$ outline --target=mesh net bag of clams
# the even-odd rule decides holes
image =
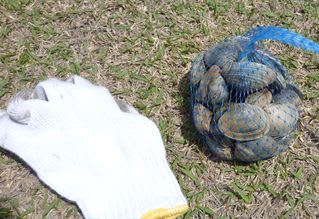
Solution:
[[[216,158],[223,160],[235,160],[245,162],[252,162],[267,159],[284,152],[294,140],[302,104],[303,95],[286,69],[274,55],[262,45],[262,40],[274,40],[312,52],[319,53],[319,45],[315,42],[289,30],[273,26],[260,26],[249,31],[242,36],[231,37],[200,53],[193,62],[190,72],[191,109],[194,124],[202,139]]]

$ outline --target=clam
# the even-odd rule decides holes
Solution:
[[[250,62],[234,62],[229,71],[223,73],[222,75],[230,88],[242,92],[253,92],[264,88],[276,80],[276,74],[273,70],[262,64]]]
[[[206,136],[205,139],[205,141],[210,151],[218,158],[224,160],[232,160],[233,158],[233,148],[229,147],[221,147],[219,143],[211,139]]]
[[[229,109],[230,105],[229,103],[225,103],[225,104],[218,107],[219,108],[214,108],[212,120],[212,125],[217,125],[217,123],[220,117]]]
[[[287,70],[279,61],[276,57],[273,56],[270,52],[265,49],[258,48],[251,51],[247,56],[247,60],[252,62],[259,63],[265,65],[271,69],[276,73],[276,78],[272,85],[276,90],[280,90],[285,88],[286,86],[286,79],[292,79]]]
[[[277,139],[276,140],[278,144],[285,145],[289,146],[292,145],[295,139],[296,132],[295,134],[295,132],[291,132],[291,133],[281,138]]]
[[[195,103],[193,107],[193,119],[195,126],[200,133],[204,135],[206,135],[209,133],[212,116],[212,112],[207,108],[201,104],[199,103]]]
[[[219,73],[220,70],[218,66],[214,65],[209,70],[202,78],[198,87],[196,95],[196,100],[199,102],[204,103],[210,106],[214,106],[224,102],[227,101],[229,95],[228,93],[228,89],[226,83],[223,78]]]
[[[287,88],[282,90],[279,94],[273,96],[273,102],[277,104],[282,104],[289,103],[294,105],[298,108],[300,108],[302,105],[302,101],[298,94],[292,89],[289,88],[291,87],[287,87]]]
[[[294,90],[298,95],[302,100],[304,97],[304,96],[302,92],[298,87],[297,85],[292,82],[291,82],[287,84],[287,88]]]
[[[272,94],[268,89],[264,89],[257,92],[251,94],[246,97],[245,102],[246,103],[259,106],[260,107],[264,107],[266,105],[270,104],[272,100]]]
[[[225,41],[219,43],[207,51],[204,56],[204,61],[207,67],[212,67],[210,66],[216,65],[220,67],[223,71],[228,71],[234,62],[237,61],[240,52],[242,51],[249,39],[245,37],[241,37],[237,36],[237,37],[230,38],[225,40]]]
[[[230,138],[235,140],[242,141],[254,140],[260,138],[269,132],[269,123],[267,115],[261,108],[257,106],[244,103],[236,103],[231,105],[230,105],[229,109],[224,113],[218,121],[218,129],[226,136]]]
[[[236,142],[235,150],[234,151],[234,155],[238,160],[246,162],[253,162],[258,160],[262,160],[270,158],[284,151],[288,148],[288,146],[283,144],[278,144],[272,137],[268,136],[264,136],[261,138],[256,140],[250,141],[240,142]]]
[[[231,139],[227,137],[219,130],[217,125],[213,125],[213,122],[210,129],[209,137],[213,140],[218,143],[220,147],[225,148],[232,148],[234,145],[234,140]]]
[[[192,86],[194,86],[199,82],[206,72],[208,70],[206,70],[203,58],[204,53],[200,53],[197,58],[193,61],[192,66],[190,72],[190,81]]]
[[[289,80],[289,81],[293,79],[291,75],[289,74],[287,70],[273,54],[271,54],[271,52],[263,48],[253,49],[247,56],[247,59],[252,62],[254,62],[266,65],[274,71],[283,77],[284,80]]]
[[[270,126],[268,134],[273,137],[281,137],[285,136],[297,128],[297,123],[299,118],[299,114],[297,109],[294,105],[286,103],[287,104],[271,104],[265,107],[264,108],[264,109],[268,115],[269,119],[269,126]]]
[[[234,145],[234,140],[231,139],[227,137],[219,130],[218,125],[218,121],[221,116],[226,112],[229,107],[229,104],[225,104],[225,105],[220,107],[216,109],[215,110],[213,114],[212,119],[209,135],[211,139],[218,143],[222,147],[233,147]]]
[[[272,85],[272,87],[276,90],[281,90],[286,88],[286,81],[283,77],[282,75],[277,72],[276,73],[276,78]]]

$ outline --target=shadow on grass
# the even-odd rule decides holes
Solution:
[[[36,171],[32,169],[30,165],[17,155],[5,149],[0,147],[0,157],[2,154],[7,156],[19,163],[23,165],[25,168],[29,170],[31,174],[37,177],[42,185],[51,192],[56,195],[62,200],[66,202],[70,203],[76,206],[77,209],[83,218],[84,218],[83,214],[81,210],[78,206],[77,203],[62,196],[52,188],[47,185],[38,175]],[[13,217],[13,216],[17,216],[19,219],[19,213],[15,211],[15,209],[8,208],[8,216]],[[0,201],[0,210],[1,208],[1,199]],[[9,199],[7,200],[10,200],[10,197],[8,197]],[[10,209],[10,213],[9,211]],[[1,213],[0,215],[1,217]]]
[[[190,143],[188,144],[201,144],[201,140],[199,134],[196,129],[193,123],[192,118],[191,112],[190,97],[189,77],[189,73],[185,74],[187,75],[184,75],[179,84],[179,91],[181,96],[183,97],[183,101],[180,103],[179,110],[182,117],[182,121],[183,121],[181,129],[183,137],[189,141]]]

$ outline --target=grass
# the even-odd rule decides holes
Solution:
[[[237,1],[208,0],[196,1],[132,1],[128,0],[110,1],[91,0],[85,1],[71,1],[0,0],[0,106],[4,107],[9,97],[14,93],[26,87],[31,87],[48,77],[66,78],[73,74],[78,74],[107,87],[117,96],[127,100],[158,124],[167,148],[168,159],[191,207],[189,212],[181,218],[316,218],[319,214],[319,131],[319,56],[276,43],[268,43],[269,48],[278,55],[305,93],[304,108],[295,142],[287,152],[273,159],[248,165],[215,161],[204,149],[198,138],[189,116],[189,108],[188,72],[192,61],[199,52],[228,36],[240,34],[257,25],[277,25],[294,30],[318,42],[319,20],[319,3],[315,1],[275,1],[267,0],[258,2],[249,0]],[[73,205],[62,200],[44,187],[30,171],[10,157],[0,151],[0,218],[82,218]]]

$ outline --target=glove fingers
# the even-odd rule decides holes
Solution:
[[[44,90],[46,95],[49,102],[72,103],[77,104],[83,106],[80,104],[84,102],[88,103],[83,107],[87,108],[91,106],[94,107],[94,105],[111,115],[110,113],[116,113],[121,112],[119,107],[108,89],[104,87],[99,86],[95,86],[85,79],[78,76],[74,76],[67,81],[62,81],[55,79],[49,79],[43,82],[39,83],[37,87],[40,87]]]
[[[115,107],[113,108],[118,111],[118,107],[122,112],[125,112],[139,114],[137,110],[135,108],[128,104],[124,101],[114,98],[113,97],[109,91],[108,89],[102,88],[93,84],[88,80],[82,77],[75,75],[73,75],[68,79],[66,81],[75,85],[82,88],[84,87],[91,88],[96,88],[95,91],[99,93],[104,93],[105,96],[108,97],[106,102],[108,107],[111,108]],[[94,93],[93,89],[91,89],[92,93],[90,92],[86,92],[86,94],[85,96],[89,95],[93,96],[99,96],[95,94],[92,94]],[[117,107],[115,104],[116,101]]]
[[[42,104],[48,101],[54,101],[63,99],[68,93],[66,87],[69,86],[75,86],[71,84],[66,82],[65,82],[52,78],[38,84],[35,89],[26,89],[19,92],[15,95],[9,99],[7,110],[10,119],[15,122],[21,124],[28,124],[31,118],[31,111],[37,110],[37,105]],[[29,101],[31,100],[38,100],[36,101]]]
[[[39,83],[36,87],[36,90],[43,90],[48,101],[52,102],[59,101],[73,95],[74,93],[75,88],[73,83],[68,82],[59,80],[55,78],[51,78],[49,79]]]
[[[86,93],[87,97],[88,98],[89,98],[95,103],[99,103],[100,107],[102,107],[104,111],[112,114],[113,113],[117,113],[122,112],[120,108],[120,106],[110,92],[106,87],[98,86],[95,87],[97,88],[91,89]],[[124,108],[126,108],[126,104],[125,107],[123,104]]]
[[[82,77],[76,75],[72,75],[71,77],[66,80],[66,82],[73,83],[71,84],[86,86],[91,87],[89,86],[94,86],[89,80],[85,79]]]
[[[25,125],[30,124],[32,120],[34,121],[35,119],[43,122],[44,120],[38,119],[39,115],[42,115],[46,111],[48,106],[48,102],[43,100],[35,99],[24,100],[22,99],[16,98],[15,101],[10,101],[7,110],[8,115],[11,120],[19,124]]]
[[[46,94],[43,88],[39,87],[34,88],[36,89],[26,89],[19,92],[15,95],[9,99],[9,103],[15,102],[19,102],[24,100],[35,99],[47,100]]]
[[[9,116],[12,120],[21,124],[27,124],[29,120],[31,115],[29,110],[17,110],[19,104],[25,101],[33,99],[38,99],[42,101],[47,101],[47,97],[45,92],[43,88],[39,87],[35,88],[37,89],[29,89],[23,90],[19,92],[15,95],[9,99],[9,103],[8,105],[7,112]]]
[[[138,114],[140,113],[132,106],[124,101],[119,99],[115,99],[115,100],[117,104],[123,113],[124,112]]]
[[[121,112],[119,106],[114,99],[109,90],[103,87],[93,85],[87,80],[77,76],[75,76],[70,79],[71,83],[53,78],[47,80],[39,83],[34,90],[29,89],[20,92],[9,100],[7,112],[11,120],[20,124],[29,124],[31,117],[35,118],[37,114],[35,113],[43,108],[42,114],[45,115],[49,112],[48,108],[43,109],[44,105],[49,102],[51,107],[61,104],[66,107],[66,104],[76,104],[81,105],[82,102],[87,102],[89,106],[98,106],[97,108],[109,114]],[[131,105],[126,104],[124,105],[128,112],[137,114],[138,113]],[[32,115],[32,110],[34,115]]]

